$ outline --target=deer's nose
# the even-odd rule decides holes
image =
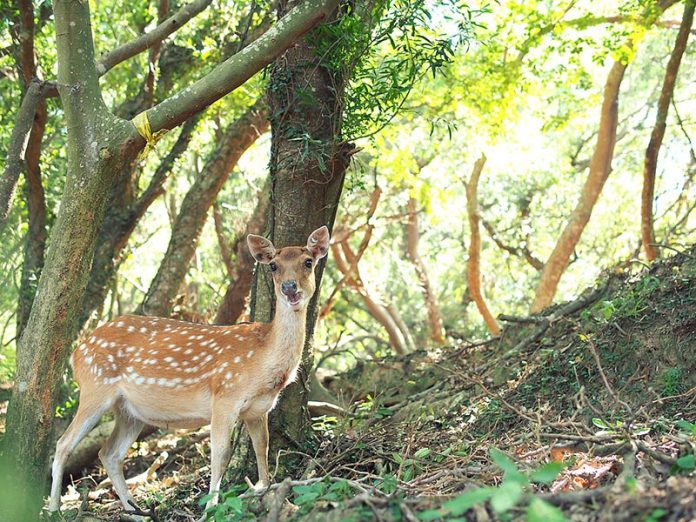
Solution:
[[[297,293],[297,284],[295,280],[286,280],[288,281],[283,281],[281,284],[281,290],[283,294],[287,295],[291,295]]]

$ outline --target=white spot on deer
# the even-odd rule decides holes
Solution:
[[[132,333],[136,331],[135,327],[134,327],[131,325],[130,324],[127,328],[127,331],[130,333]]]
[[[251,358],[253,356],[254,352],[255,351],[251,350],[247,353],[247,358]]]
[[[176,368],[180,365],[175,361],[173,362],[172,362],[170,366],[174,368]]]
[[[155,384],[157,380],[155,377],[150,377],[148,378],[147,379],[147,383],[150,384]]]
[[[190,354],[194,351],[190,348],[189,348],[184,351],[185,354]]]
[[[233,362],[235,363],[239,363],[241,361],[241,357],[240,356],[236,356],[233,358]]]
[[[225,375],[225,379],[228,380],[232,379],[232,372],[227,372]]]
[[[108,355],[107,356],[107,361],[112,362],[114,361],[114,359],[112,355],[110,354]]]
[[[164,358],[164,361],[167,362],[171,362],[175,359],[172,358],[174,357],[168,356]]]
[[[142,384],[145,382],[145,378],[141,376],[140,376],[135,379],[134,383],[138,385]]]
[[[141,334],[142,333],[144,334],[148,333],[148,332],[147,328],[143,327],[142,326],[139,330]]]

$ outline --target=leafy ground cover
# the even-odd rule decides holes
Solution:
[[[346,416],[320,416],[314,422],[316,437],[307,445],[275,454],[286,469],[275,476],[275,484],[263,496],[248,496],[243,478],[244,443],[228,475],[228,489],[220,506],[209,515],[215,520],[399,521],[460,520],[600,521],[613,520],[671,521],[695,519],[696,361],[696,248],[637,271],[618,269],[606,274],[597,288],[587,290],[577,301],[560,305],[534,317],[507,317],[502,337],[473,343],[459,341],[441,350],[362,362],[350,371],[324,379],[326,388],[347,411]],[[192,520],[200,516],[209,474],[206,429],[194,433],[176,432],[153,437],[135,446],[126,468],[137,495],[160,520]],[[65,520],[116,520],[123,516],[100,468],[92,468],[76,481],[65,499]]]

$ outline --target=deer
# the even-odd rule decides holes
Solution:
[[[231,458],[230,437],[237,420],[242,420],[250,436],[257,461],[258,479],[251,493],[263,492],[270,484],[268,461],[268,414],[275,406],[283,389],[295,380],[305,342],[307,307],[316,289],[315,266],[328,252],[330,236],[327,226],[322,226],[309,235],[306,245],[276,248],[269,239],[251,234],[246,239],[254,260],[270,269],[275,293],[275,315],[270,323],[255,322],[230,325],[195,324],[167,318],[130,315],[121,316],[95,329],[72,353],[71,363],[80,391],[79,405],[73,420],[57,442],[52,468],[52,485],[48,510],[52,513],[59,511],[64,467],[70,453],[106,412],[113,411],[116,426],[98,454],[126,512],[143,514],[128,490],[123,472],[123,461],[145,424],[168,428],[197,428],[210,424],[211,474],[207,509],[217,504],[222,478]]]

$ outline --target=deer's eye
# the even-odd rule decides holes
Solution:
[[[304,263],[305,267],[310,268],[312,267],[312,260],[310,259],[306,259]]]
[[[276,272],[278,268],[277,264],[273,262],[272,261],[269,265],[270,269],[272,272]]]

